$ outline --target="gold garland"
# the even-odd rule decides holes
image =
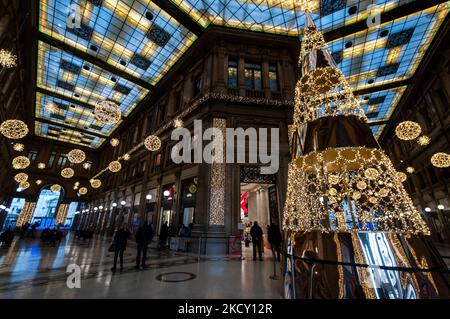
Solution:
[[[432,165],[439,168],[446,168],[450,166],[450,155],[442,152],[438,152],[433,155],[430,160]]]
[[[412,140],[416,139],[420,134],[421,132],[421,128],[419,124],[415,122],[411,121],[405,121],[398,124],[395,130],[395,133],[398,138],[405,141]]]
[[[108,165],[108,169],[112,172],[115,173],[120,171],[122,167],[121,163],[118,161],[113,161]]]
[[[20,139],[24,137],[28,134],[28,130],[29,131],[27,126],[23,121],[19,120],[7,120],[3,122],[2,122],[0,126],[0,131],[6,138],[13,139]]]
[[[82,163],[85,159],[86,157],[85,152],[79,149],[72,149],[67,155],[68,161],[75,164],[79,164]]]
[[[17,156],[19,157],[15,157],[12,161],[12,164],[13,168],[18,170],[19,169],[23,169],[27,168],[30,164],[30,160],[27,157],[23,156]]]
[[[64,178],[70,178],[74,176],[74,170],[71,168],[64,168],[61,172],[61,176]]]
[[[147,137],[144,142],[144,146],[150,151],[157,151],[160,149],[161,145],[161,141],[158,136],[152,135],[151,135]]]

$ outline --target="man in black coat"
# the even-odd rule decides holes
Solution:
[[[251,228],[250,233],[250,234],[252,238],[253,248],[253,260],[256,260],[256,249],[258,250],[259,260],[262,261],[262,242],[263,232],[261,228],[258,224],[256,220]]]
[[[147,249],[149,244],[153,238],[154,232],[151,224],[148,224],[146,220],[138,229],[135,236],[136,241],[137,245],[137,249],[136,264],[135,269],[138,270],[142,260],[142,268],[145,269],[146,267],[145,263],[146,261]]]
[[[280,254],[281,250],[282,236],[278,226],[274,223],[270,223],[272,224],[268,227],[268,240],[271,246],[272,254],[273,252],[273,256],[275,259],[275,251],[277,254],[277,260],[280,261]]]
[[[120,259],[120,271],[124,270],[123,269],[123,258],[124,252],[126,249],[127,244],[127,240],[129,237],[131,233],[128,231],[126,222],[125,224],[124,222],[116,232],[113,240],[114,250],[114,265],[111,270],[114,272],[116,271],[117,261],[118,256]]]

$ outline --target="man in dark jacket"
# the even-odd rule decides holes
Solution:
[[[282,236],[278,226],[274,223],[270,223],[272,224],[268,227],[268,240],[271,246],[272,253],[274,258],[275,258],[275,251],[277,254],[277,260],[280,261],[280,254],[281,250]]]
[[[126,250],[127,241],[128,237],[129,239],[130,233],[127,228],[127,224],[123,223],[117,231],[114,237],[113,243],[114,245],[114,265],[111,270],[114,272],[116,271],[117,262],[117,258],[120,257],[120,271],[124,270],[123,269],[123,255],[125,250]]]
[[[262,261],[262,240],[263,232],[261,228],[258,224],[256,220],[251,228],[250,233],[250,234],[252,238],[253,246],[253,260],[256,260],[256,249],[258,250],[259,260]]]
[[[142,268],[145,269],[146,265],[145,266],[148,245],[153,238],[154,232],[151,224],[148,224],[146,220],[138,229],[135,236],[137,246],[137,250],[136,263],[135,269],[138,270],[142,260]]]
[[[167,241],[169,230],[168,224],[167,221],[161,226],[159,237],[159,246],[160,250],[165,250],[167,245]]]

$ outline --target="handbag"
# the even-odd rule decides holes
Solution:
[[[108,249],[109,252],[115,252],[115,243],[114,242],[112,243],[111,244]]]

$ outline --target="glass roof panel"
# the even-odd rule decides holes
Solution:
[[[104,61],[113,66],[147,82],[154,84],[166,73],[196,38],[194,34],[182,26],[172,17],[149,0],[101,0],[81,0],[77,1],[65,0],[41,0],[40,5],[40,31]],[[81,21],[75,19],[67,23],[68,13],[77,11],[81,14]]]
[[[45,94],[37,93],[36,98],[36,118],[51,121],[56,124],[63,124],[72,126],[84,130],[88,130],[102,135],[109,136],[112,132],[115,126],[108,124],[104,124],[96,120],[93,114],[93,110],[83,105],[69,102],[63,99],[58,98]],[[50,113],[45,107],[48,103],[55,103],[58,108],[57,112]]]
[[[304,24],[304,10],[310,9],[317,26],[324,32],[332,30],[367,18],[369,13],[368,6],[376,3],[378,12],[389,11],[401,4],[404,4],[415,0],[379,0],[375,1],[359,0],[338,0],[334,1],[328,0],[170,0],[186,12],[195,20],[204,27],[213,24],[252,30],[291,35],[298,35]]]
[[[329,48],[350,84],[355,89],[360,89],[410,78],[414,73],[434,36],[449,11],[448,6],[444,4],[381,25],[334,41],[329,44]]]
[[[120,107],[123,116],[127,116],[136,106],[150,91],[130,82],[127,80],[80,59],[69,53],[58,49],[42,42],[39,42],[38,49],[38,66],[37,87],[51,91],[87,104],[93,109],[98,101],[109,99],[117,103]]]
[[[96,148],[100,146],[105,140],[105,139],[85,133],[60,127],[61,126],[46,123],[42,123],[35,121],[35,133],[36,135],[60,141],[61,142],[66,142],[87,147]]]

